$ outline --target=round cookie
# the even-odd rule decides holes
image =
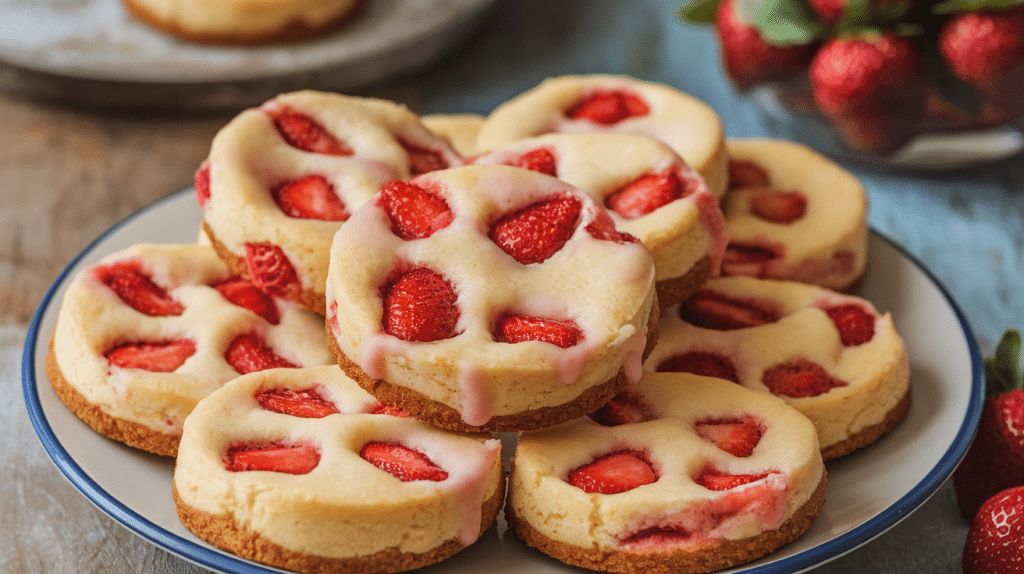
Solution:
[[[240,374],[271,367],[327,365],[333,362],[322,332],[322,318],[296,304],[266,295],[248,282],[232,275],[211,248],[198,245],[162,245],[140,244],[108,256],[81,271],[70,283],[64,296],[50,344],[46,370],[57,394],[79,418],[107,437],[156,454],[175,456],[184,420],[199,400]]]
[[[203,212],[203,225],[214,247],[235,273],[251,279],[266,291],[302,304],[321,314],[325,313],[324,292],[330,244],[336,231],[352,212],[380,191],[382,183],[462,164],[463,160],[442,140],[428,131],[413,112],[395,102],[311,91],[283,94],[257,108],[243,111],[215,135],[209,157],[196,174],[197,197]]]
[[[520,140],[502,149],[474,158],[472,163],[510,165],[547,173],[587,192],[608,209],[618,229],[636,236],[650,251],[655,263],[659,305],[666,307],[682,301],[708,279],[718,275],[727,240],[724,220],[716,198],[709,192],[703,178],[685,163],[668,145],[648,136],[633,134],[596,133],[592,134],[549,134]]]
[[[204,44],[247,45],[264,45],[277,42],[305,40],[325,35],[338,29],[354,17],[365,0],[262,0],[258,3],[241,0],[123,0],[123,5],[133,17],[154,28],[182,39]]]
[[[469,157],[477,154],[476,143],[478,133],[485,120],[485,116],[474,114],[467,113],[463,114],[434,114],[426,115],[421,118],[425,126],[435,134],[445,140],[460,154],[464,157]]]
[[[826,475],[814,428],[807,419],[778,399],[722,380],[680,373],[647,373],[636,387],[629,388],[595,414],[553,428],[522,434],[512,460],[505,516],[511,529],[526,543],[563,562],[588,569],[628,574],[709,572],[750,562],[801,536],[812,524],[824,504]]]
[[[729,139],[727,145],[730,161],[730,186],[722,202],[730,238],[722,268],[722,274],[799,281],[842,291],[850,290],[863,273],[867,262],[867,198],[863,186],[855,176],[832,161],[804,145],[781,140],[759,139]]]
[[[328,342],[343,370],[380,401],[399,407],[417,418],[448,429],[513,431],[550,426],[595,410],[642,372],[641,360],[653,343],[658,314],[654,286],[654,262],[638,239],[616,230],[608,213],[587,194],[555,178],[527,170],[505,166],[473,165],[425,174],[405,183],[388,184],[377,198],[355,213],[334,237],[328,279]]]
[[[376,574],[404,571],[439,562],[471,544],[494,522],[503,500],[505,479],[500,456],[500,441],[483,435],[456,434],[386,411],[335,366],[305,369],[269,370],[237,378],[200,402],[187,420],[173,476],[173,494],[179,519],[194,534],[220,548],[268,565],[304,573],[349,572]]]
[[[814,422],[826,461],[845,455],[871,443],[892,429],[908,410],[910,402],[909,360],[904,342],[894,328],[891,315],[879,313],[867,300],[802,283],[726,276],[709,282],[687,301],[662,313],[660,342],[645,364],[648,371],[683,371],[729,379],[746,387],[778,396]]]
[[[723,196],[728,175],[723,125],[717,113],[705,103],[668,85],[645,81],[626,76],[601,75],[551,77],[533,88],[500,105],[489,114],[478,135],[477,148],[481,153],[502,148],[520,139],[548,133],[587,133],[608,131],[645,134],[665,142],[704,178],[711,193],[717,197]]]

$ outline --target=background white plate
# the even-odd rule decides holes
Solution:
[[[827,501],[822,513],[804,536],[765,558],[729,571],[751,574],[788,573],[809,569],[858,547],[892,527],[930,497],[949,476],[968,447],[976,429],[984,397],[983,364],[971,331],[958,307],[930,273],[894,244],[873,232],[870,239],[870,265],[858,294],[872,301],[879,310],[891,312],[910,352],[913,398],[910,412],[894,431],[866,449],[828,464],[829,478]],[[169,243],[195,241],[201,214],[190,188],[145,208],[102,235],[66,268],[43,299],[29,330],[23,356],[23,390],[30,418],[44,448],[67,479],[104,512],[150,542],[210,570],[235,574],[278,572],[213,548],[191,534],[178,522],[170,492],[173,461],[144,453],[99,436],[77,418],[57,398],[44,372],[47,346],[67,283],[76,271],[110,253],[140,242]],[[544,574],[580,571],[554,561],[527,547],[506,530],[502,519],[478,543],[450,559],[422,572],[461,574],[492,572]]]

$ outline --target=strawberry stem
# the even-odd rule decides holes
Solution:
[[[1021,351],[1022,343],[1020,331],[1010,329],[1005,332],[996,349],[994,355],[985,360],[986,380],[986,391],[989,396],[1017,389],[1024,389],[1024,378],[1021,371]]]

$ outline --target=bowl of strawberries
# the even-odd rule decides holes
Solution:
[[[1013,156],[1024,150],[1024,0],[690,0],[679,12],[684,21],[713,25],[720,45],[723,70],[738,90],[748,94],[764,113],[769,128],[786,138],[802,141],[834,156],[876,164],[922,168],[965,167]]]

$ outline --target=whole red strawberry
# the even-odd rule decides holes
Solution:
[[[1021,337],[1019,332],[1010,329],[1002,338],[994,356],[986,362],[988,394],[975,437],[965,457],[952,476],[960,510],[968,520],[972,519],[986,500],[1001,491],[1011,487],[1024,486],[1024,393],[1020,371]]]
[[[1005,490],[988,499],[982,506],[972,521],[967,537],[963,555],[962,570],[963,574],[1024,574],[1024,485]]]
[[[966,12],[953,15],[943,25],[939,32],[938,41],[939,50],[953,72],[977,91],[982,105],[982,119],[992,122],[1004,122],[1024,114],[1024,27],[1024,4],[1007,10],[985,10]]]
[[[915,2],[911,0],[870,0],[867,7],[870,16],[882,21],[892,21],[904,15],[914,7]],[[835,24],[848,10],[849,0],[808,0],[808,4],[812,11],[827,24]]]
[[[811,62],[809,71],[814,99],[822,113],[830,118],[847,144],[856,149],[880,153],[891,153],[911,139],[916,133],[923,114],[927,84],[923,60],[916,46],[907,38],[890,31],[836,37],[826,41]]]
[[[747,89],[757,83],[772,81],[784,81],[804,72],[813,55],[816,46],[812,44],[801,44],[777,45],[769,43],[762,35],[758,28],[744,21],[737,12],[733,0],[723,0],[719,5],[715,18],[715,24],[721,46],[723,62],[727,72],[737,87],[742,90]]]

